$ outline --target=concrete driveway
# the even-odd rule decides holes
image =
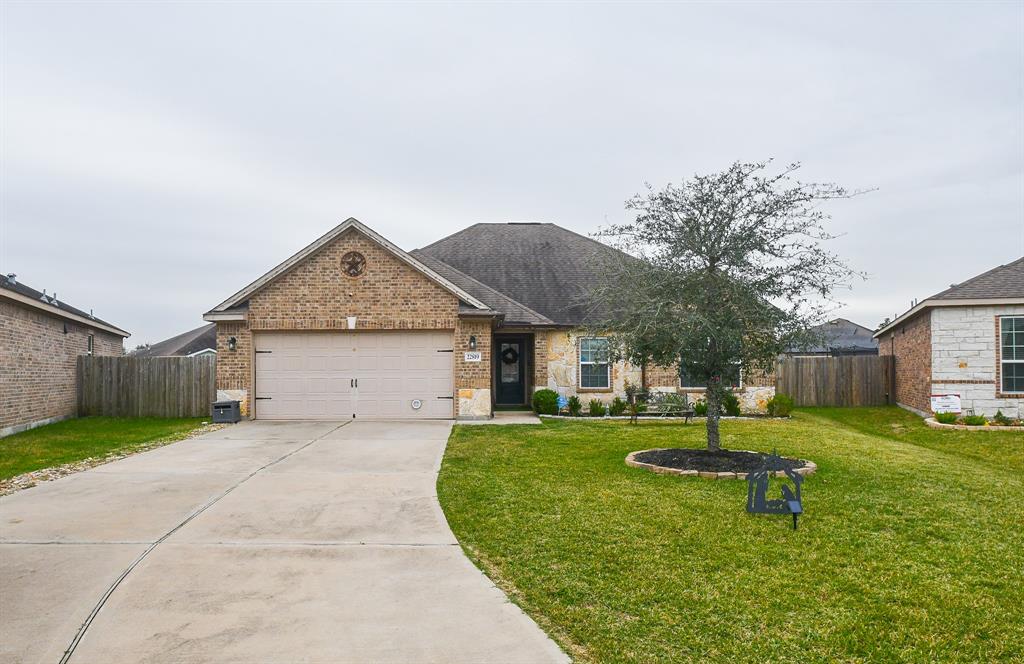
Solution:
[[[436,475],[451,426],[448,422],[246,422],[0,498],[0,662],[59,662],[70,647],[69,662],[562,662],[568,659],[546,635],[466,559],[449,529],[436,498]]]

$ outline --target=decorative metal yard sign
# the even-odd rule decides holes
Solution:
[[[960,394],[930,394],[931,410],[936,413],[961,413],[962,410]]]
[[[774,452],[769,455],[765,455],[762,467],[747,475],[748,489],[747,511],[751,513],[780,514],[793,514],[793,529],[796,530],[798,515],[802,514],[801,485],[804,478],[786,465],[781,457]],[[768,495],[770,480],[780,470],[794,483],[795,492],[786,484],[781,485],[782,498],[768,500]]]

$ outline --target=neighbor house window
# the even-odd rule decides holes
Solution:
[[[681,362],[679,371],[680,381],[680,387],[689,388],[706,389],[707,385],[706,381],[690,376]],[[722,377],[722,381],[725,386],[737,389],[741,387],[741,373],[739,365],[735,365],[732,370]]]
[[[87,355],[93,355],[94,351],[94,335],[89,334],[87,338]]]
[[[609,345],[607,338],[581,338],[580,343],[580,388],[609,388],[610,383]]]
[[[1001,387],[1003,393],[1024,393],[1024,317],[1001,317]]]

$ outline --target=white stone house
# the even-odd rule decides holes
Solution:
[[[991,417],[999,411],[1011,417],[1024,415],[1024,256],[1008,264],[999,266],[919,302],[908,311],[876,332],[880,355],[895,355],[896,399],[900,405],[923,414],[931,412],[930,396],[934,394],[954,394],[959,396],[964,410]]]

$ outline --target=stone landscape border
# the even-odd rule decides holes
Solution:
[[[1003,426],[981,425],[949,424],[941,423],[931,417],[924,420],[925,424],[929,427],[937,429],[945,429],[975,431],[1024,431],[1024,426]]]
[[[699,477],[705,479],[713,479],[722,480],[735,479],[746,480],[748,473],[726,472],[700,471],[693,469],[681,469],[673,468],[637,461],[635,457],[640,454],[676,448],[653,448],[631,452],[625,459],[626,465],[647,470],[659,474],[665,474],[689,477]],[[805,477],[814,473],[817,469],[816,464],[808,460],[801,459],[807,465],[793,470],[797,473]],[[776,470],[773,474],[777,477],[786,477],[786,472]],[[741,451],[757,454],[764,453],[745,450]]]

